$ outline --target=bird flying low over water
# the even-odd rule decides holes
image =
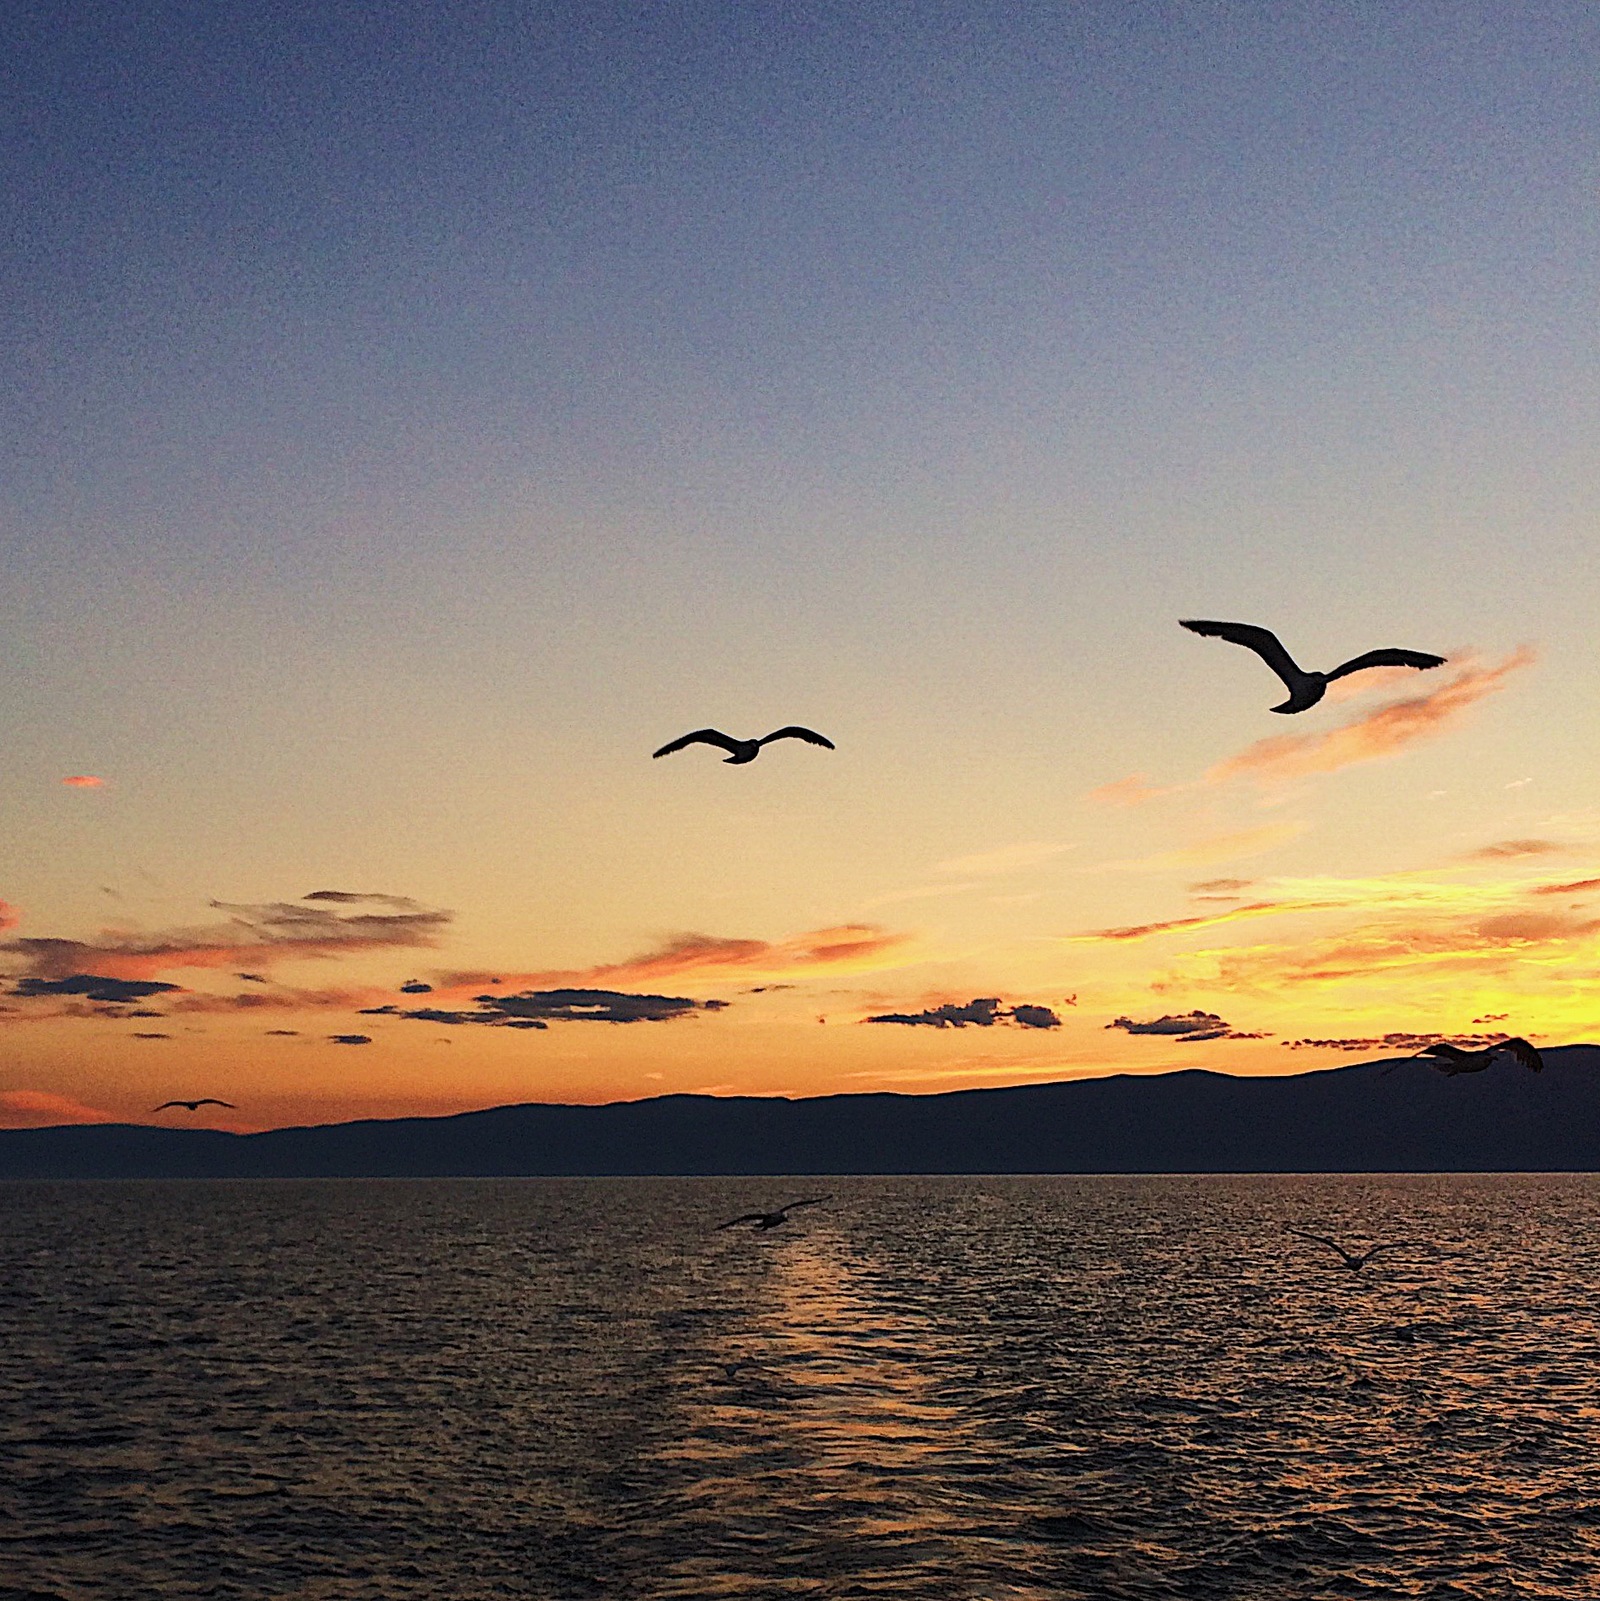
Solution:
[[[1285,1223],[1284,1228],[1287,1233],[1312,1242],[1326,1246],[1337,1253],[1348,1270],[1357,1271],[1376,1255],[1382,1252],[1413,1247],[1421,1242],[1395,1241],[1378,1243],[1359,1253],[1348,1250],[1332,1238],[1299,1229]]]
[[[214,1098],[201,1098],[194,1100],[170,1100],[155,1108],[150,1115],[154,1115],[169,1108],[181,1107],[193,1112],[203,1105],[214,1105],[234,1110],[234,1104]]]
[[[1482,1050],[1471,1050],[1446,1042],[1433,1043],[1420,1053],[1418,1059],[1436,1058],[1428,1064],[1449,1076],[1486,1070],[1494,1057],[1503,1052],[1512,1056],[1517,1062],[1535,1072],[1542,1071],[1544,1064],[1540,1052],[1525,1039],[1513,1036]]]
[[[1290,691],[1288,700],[1269,709],[1288,715],[1309,709],[1322,699],[1330,681],[1374,667],[1408,667],[1426,670],[1443,664],[1446,659],[1437,655],[1395,648],[1376,648],[1349,660],[1327,673],[1306,670],[1297,665],[1272,631],[1255,625],[1221,621],[1180,619],[1182,627],[1203,636],[1220,638],[1255,651],[1282,680]]]
[[[653,753],[653,758],[666,756],[695,743],[709,744],[731,752],[725,761],[729,764],[746,764],[755,760],[762,746],[784,738],[796,738],[831,750],[836,748],[830,740],[812,730],[798,726],[787,726],[758,739],[737,739],[711,728],[691,732],[665,745]]]
[[[794,1209],[815,1204],[832,1198],[831,1194],[788,1202],[777,1210],[764,1212],[753,1211],[728,1220],[718,1225],[718,1229],[726,1229],[744,1223],[752,1223],[756,1231],[764,1231],[783,1225],[789,1221],[787,1214]]]

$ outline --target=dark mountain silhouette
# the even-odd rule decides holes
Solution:
[[[1546,1072],[1533,1076],[1508,1059],[1480,1074],[1447,1078],[1420,1060],[1385,1074],[1393,1059],[1293,1075],[1239,1078],[1203,1069],[929,1095],[861,1094],[794,1100],[679,1095],[599,1106],[517,1105],[449,1117],[358,1122],[283,1129],[254,1135],[123,1125],[72,1126],[0,1133],[0,1178],[334,1177],[1062,1172],[1527,1171],[1600,1170],[1600,1047],[1581,1045],[1545,1051]]]

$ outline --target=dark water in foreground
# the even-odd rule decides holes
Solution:
[[[0,1186],[0,1597],[398,1598],[912,1597],[956,1601],[1014,1597],[1600,1597],[1600,1178],[1346,1177],[495,1181]],[[1379,1258],[1358,1276],[1279,1231],[1285,1218],[1340,1235],[1421,1239],[1439,1247]],[[708,1228],[730,1213],[831,1187],[837,1198],[767,1236]]]

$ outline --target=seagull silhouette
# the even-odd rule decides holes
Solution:
[[[179,1107],[194,1111],[204,1105],[215,1105],[226,1108],[233,1109],[235,1104],[213,1098],[202,1098],[195,1100],[170,1100],[155,1108],[150,1115],[154,1115],[169,1108]]]
[[[1525,1039],[1512,1037],[1481,1050],[1469,1050],[1447,1042],[1440,1042],[1430,1046],[1420,1053],[1417,1059],[1436,1058],[1428,1064],[1449,1076],[1486,1070],[1494,1057],[1503,1052],[1512,1055],[1517,1062],[1535,1072],[1541,1072],[1544,1065],[1541,1053]]]
[[[756,1231],[763,1231],[778,1227],[789,1221],[787,1214],[794,1209],[815,1204],[832,1198],[831,1194],[792,1201],[773,1211],[753,1211],[728,1220],[718,1225],[718,1229],[724,1229],[748,1222],[753,1224]]]
[[[1304,670],[1295,663],[1276,636],[1266,628],[1242,623],[1180,619],[1182,627],[1203,636],[1220,638],[1255,651],[1286,684],[1290,692],[1288,700],[1269,709],[1278,713],[1293,714],[1309,709],[1322,699],[1330,681],[1370,668],[1392,666],[1428,669],[1444,664],[1442,656],[1394,648],[1383,648],[1367,651],[1326,673]]]
[[[1413,1241],[1395,1241],[1376,1244],[1359,1253],[1350,1251],[1332,1238],[1302,1230],[1286,1223],[1282,1226],[1290,1234],[1325,1246],[1336,1252],[1342,1260],[1344,1266],[1351,1271],[1359,1271],[1373,1257],[1382,1252],[1411,1247],[1420,1243]]]
[[[725,760],[729,764],[746,764],[755,760],[762,746],[784,738],[795,738],[830,749],[836,748],[830,740],[812,730],[798,726],[787,726],[758,739],[740,740],[709,728],[691,732],[665,745],[653,753],[653,758],[666,756],[695,743],[703,743],[716,746],[731,753]]]

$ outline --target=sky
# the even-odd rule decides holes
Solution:
[[[1504,1031],[1553,1045],[1600,1035],[1600,323],[1600,14],[1589,4],[882,3],[20,4],[0,24],[0,1003],[0,1125],[132,1119],[174,1095],[236,1103],[155,1118],[238,1128],[664,1094],[919,1092],[1174,1068],[1293,1073]],[[1196,616],[1263,623],[1312,668],[1390,644],[1447,656],[1443,668],[1358,674],[1292,719],[1259,659],[1177,625]],[[787,740],[733,770],[705,745],[653,762],[658,745],[705,725],[750,737],[793,722],[821,730],[835,751]]]

